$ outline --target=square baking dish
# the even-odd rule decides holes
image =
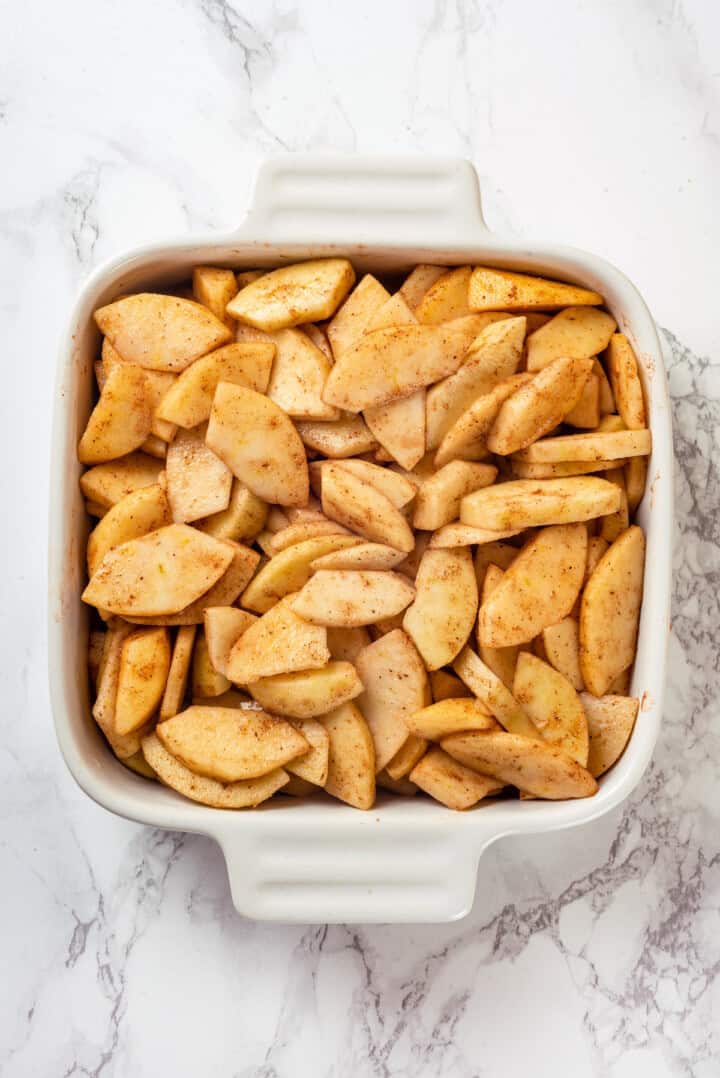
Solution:
[[[572,249],[505,238],[489,233],[482,218],[477,174],[470,163],[459,159],[292,155],[268,160],[259,171],[252,207],[242,226],[230,235],[182,239],[135,250],[100,267],[82,288],[61,347],[52,440],[49,558],[49,677],[57,736],[67,765],[84,792],[113,813],[148,825],[211,835],[225,853],[234,905],[246,917],[287,922],[446,922],[466,916],[473,903],[480,856],[490,843],[505,835],[551,831],[593,821],[621,802],[636,786],[651,757],[660,723],[669,621],[672,520],[672,431],[665,371],[655,325],[638,291],[618,270],[600,258]],[[427,799],[380,796],[374,810],[363,812],[318,798],[239,812],[219,811],[184,799],[171,790],[142,779],[116,761],[91,717],[86,664],[88,611],[79,598],[85,579],[84,555],[88,524],[80,489],[76,445],[90,412],[99,336],[92,319],[92,310],[125,292],[162,287],[188,277],[194,265],[211,264],[241,268],[271,267],[322,255],[347,255],[359,272],[402,273],[421,261],[453,265],[473,263],[541,273],[599,291],[639,357],[654,441],[646,493],[636,517],[647,534],[645,591],[631,692],[642,700],[636,727],[624,755],[603,778],[595,798],[565,802],[502,800],[459,814]]]

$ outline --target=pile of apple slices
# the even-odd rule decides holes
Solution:
[[[198,267],[191,283],[171,293],[128,294],[94,312],[102,340],[96,371],[99,396],[78,446],[87,512],[98,519],[87,543],[88,583],[81,597],[97,611],[88,651],[94,716],[114,754],[129,767],[203,804],[226,808],[252,807],[278,793],[303,797],[321,790],[360,809],[374,805],[377,785],[403,796],[422,791],[453,809],[465,809],[499,793],[553,799],[589,796],[628,743],[639,706],[629,691],[642,597],[645,536],[631,519],[643,495],[651,440],[636,357],[597,293],[565,283],[483,267],[416,266],[394,294],[370,273],[357,282],[350,261],[331,257],[262,272]]]

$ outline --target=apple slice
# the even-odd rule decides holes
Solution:
[[[471,276],[469,288],[469,306],[472,311],[541,309],[548,310],[580,305],[594,306],[603,304],[603,297],[596,292],[579,287],[535,276],[477,266]]]
[[[597,789],[597,784],[591,774],[582,766],[557,747],[517,734],[500,731],[481,732],[472,731],[450,735],[442,740],[441,745],[451,756],[466,766],[504,783],[511,784],[536,797],[553,800],[593,796]]]
[[[187,429],[194,428],[209,419],[215,392],[219,383],[224,382],[241,385],[261,393],[266,391],[275,354],[275,343],[269,342],[257,342],[233,343],[220,348],[197,360],[184,370],[173,382],[159,402],[156,414],[162,419]]]
[[[427,393],[427,445],[429,449],[438,447],[447,432],[473,402],[517,372],[521,360],[526,328],[525,316],[515,317],[507,316],[494,316],[499,319],[486,325],[471,344],[461,366],[456,372],[433,386]]]
[[[423,482],[417,493],[413,521],[414,527],[418,529],[435,530],[458,519],[461,501],[467,494],[492,484],[497,476],[497,468],[491,465],[464,461],[451,461]]]
[[[437,741],[443,737],[456,732],[475,729],[482,730],[499,729],[498,724],[481,701],[474,698],[462,697],[458,698],[447,698],[436,702],[405,718],[406,725],[411,732],[422,738]]]
[[[407,553],[412,550],[415,544],[413,533],[404,516],[378,488],[364,481],[338,463],[324,463],[322,473],[322,506],[325,514],[368,540],[385,544]]]
[[[300,329],[288,328],[276,332],[273,336],[276,347],[276,353],[266,394],[288,415],[296,419],[319,420],[334,420],[340,418],[339,410],[325,403],[322,398],[322,391],[333,364],[321,350]]]
[[[229,505],[233,476],[228,466],[205,442],[205,425],[192,430],[180,429],[168,448],[166,462],[167,494],[174,522],[188,523],[225,510]]]
[[[229,783],[225,783],[199,775],[188,768],[166,749],[156,734],[152,734],[142,739],[142,749],[145,759],[164,784],[192,800],[212,807],[224,809],[238,809],[256,806],[270,797],[288,782],[289,775],[281,768],[277,768],[258,778]]]
[[[480,774],[457,761],[441,748],[436,746],[428,751],[410,773],[410,780],[426,793],[449,808],[460,811],[470,808],[484,798],[500,791],[504,784],[491,777]]]
[[[606,348],[616,327],[615,320],[606,312],[593,307],[575,306],[561,311],[546,323],[527,337],[527,368],[532,371],[541,369],[559,357],[581,358],[593,358]]]
[[[260,330],[271,332],[304,323],[325,320],[334,314],[349,292],[355,280],[355,274],[351,263],[345,258],[321,258],[285,266],[267,273],[245,286],[227,306],[226,313],[236,319]]]
[[[470,551],[466,546],[453,549],[428,549],[422,557],[416,578],[416,595],[403,620],[403,627],[419,651],[428,670],[436,670],[452,662],[465,645],[472,631],[478,604],[477,584]]]
[[[318,558],[328,553],[352,547],[360,543],[358,537],[347,535],[325,535],[295,543],[277,554],[270,550],[273,555],[255,576],[242,596],[242,605],[253,611],[265,613],[286,595],[300,590],[310,577],[312,563]]]
[[[570,359],[564,357],[551,362],[507,399],[503,403],[496,417],[487,439],[487,446],[494,453],[507,455],[522,449],[554,429],[578,402],[587,381],[591,374],[593,363],[592,359]]]
[[[233,683],[243,685],[261,678],[297,671],[323,667],[331,659],[327,643],[327,630],[323,627],[309,624],[297,615],[290,606],[291,596],[275,605],[244,632],[235,644],[230,654],[227,666],[227,676]]]
[[[179,372],[195,360],[233,339],[231,330],[202,305],[187,299],[152,293],[139,293],[128,296],[97,309],[94,313],[96,324],[124,360],[152,370]]]
[[[409,637],[399,628],[375,641],[358,654],[355,667],[366,690],[357,701],[370,728],[375,748],[375,771],[383,770],[410,736],[405,718],[421,709],[430,702],[427,674],[421,658]]]
[[[468,290],[472,267],[468,265],[455,268],[447,272],[431,285],[420,300],[415,310],[418,322],[428,324],[439,324],[471,313],[468,304]]]
[[[92,412],[78,446],[78,459],[85,464],[98,464],[121,457],[139,448],[150,434],[152,418],[147,379],[143,370],[134,364],[118,364],[106,379],[99,400]]]
[[[326,383],[323,400],[354,413],[404,397],[454,372],[460,365],[469,346],[480,328],[475,316],[470,315],[439,326],[413,325],[393,326],[368,333],[338,359]]]
[[[116,732],[122,736],[137,731],[147,723],[160,704],[165,689],[171,661],[170,643],[167,629],[160,628],[134,630],[122,643],[114,720]]]
[[[171,514],[165,492],[159,484],[139,489],[127,495],[108,511],[90,534],[87,545],[88,573],[91,577],[108,551],[129,540],[138,538],[171,523]]]
[[[315,573],[294,598],[292,608],[303,619],[317,625],[340,627],[357,627],[371,625],[383,619],[392,617],[405,609],[415,596],[415,590],[403,575],[387,571],[370,571],[320,570]]]
[[[227,383],[219,383],[214,397],[206,439],[208,445],[228,466],[235,476],[265,501],[282,505],[305,505],[308,499],[309,487],[306,455],[300,438],[288,416],[274,402],[250,389]]]
[[[333,357],[337,358],[361,337],[374,314],[390,299],[390,294],[372,274],[365,274],[327,325],[327,333],[332,349]]]
[[[643,588],[643,578],[645,555],[645,539],[641,528],[634,524],[615,540],[602,557],[587,583],[583,593],[580,616],[580,665],[586,688],[595,696],[601,697],[609,690],[614,679],[630,667],[634,661]]]
[[[328,773],[324,788],[328,794],[356,808],[367,810],[373,807],[375,799],[375,776],[376,766],[374,745],[369,727],[362,713],[354,703],[348,702],[323,717],[323,723],[329,739]]]
[[[299,719],[305,719],[321,716],[345,702],[358,696],[363,690],[363,686],[353,665],[349,662],[332,661],[320,669],[306,670],[265,678],[249,683],[248,690],[263,708],[272,713]]]
[[[271,716],[260,710],[244,710],[207,706],[192,706],[183,712],[158,724],[156,731],[157,736],[166,749],[183,764],[197,774],[226,783],[259,777],[306,753],[309,747],[304,737],[287,721]]]
[[[83,601],[122,616],[150,616],[172,614],[184,608],[205,592],[221,577],[232,561],[233,553],[227,545],[183,524],[174,524],[159,529],[140,538],[123,543],[105,555],[82,595]]]
[[[584,767],[588,764],[588,727],[580,698],[570,682],[550,665],[526,651],[521,651],[518,657],[512,693],[541,732],[544,741],[561,749]]]
[[[615,483],[593,476],[580,476],[567,478],[513,480],[475,491],[462,499],[460,515],[461,521],[471,526],[502,530],[512,527],[525,528],[587,521],[616,512],[621,505],[621,491]]]
[[[542,528],[521,550],[499,584],[479,609],[478,638],[489,647],[505,647],[530,642],[545,628],[556,623],[569,614],[576,600],[583,582],[587,551],[587,530],[584,524],[567,524]],[[548,588],[547,581],[553,581],[553,586]]]
[[[609,695],[597,698],[588,693],[583,693],[580,697],[587,721],[589,732],[589,755],[587,766],[592,775],[596,778],[603,774],[619,759],[629,740],[636,720],[639,708],[639,701],[635,698],[623,696]]]

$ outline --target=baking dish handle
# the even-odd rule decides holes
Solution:
[[[450,245],[479,239],[485,234],[477,172],[469,160],[443,157],[289,154],[268,158],[259,169],[250,211],[237,237],[250,241],[329,245],[346,242],[408,244],[416,247]]]
[[[240,914],[258,920],[303,923],[442,923],[462,918],[472,909],[480,854],[498,836],[474,827],[472,841],[446,825],[440,828],[408,819],[402,829],[382,828],[375,813],[364,814],[368,826],[349,843],[345,826],[328,827],[328,820],[311,825],[288,826],[286,813],[278,824],[252,832],[228,828],[216,835],[227,863],[233,903]]]

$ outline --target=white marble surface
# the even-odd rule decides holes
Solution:
[[[714,0],[616,0],[387,2],[146,0],[27,0],[0,8],[0,322],[5,350],[2,395],[4,525],[0,539],[3,566],[0,827],[0,1073],[9,1078],[80,1076],[288,1078],[366,1076],[652,1078],[720,1073],[720,901],[718,665],[720,390],[717,253],[720,248],[720,10]],[[63,769],[52,733],[45,668],[45,546],[49,412],[58,332],[80,279],[101,259],[135,243],[197,228],[230,226],[243,215],[257,161],[268,152],[287,149],[414,150],[470,155],[480,167],[488,222],[496,229],[565,241],[600,253],[620,265],[644,292],[672,348],[671,385],[675,401],[679,533],[666,720],[652,768],[629,804],[588,829],[500,843],[484,857],[475,910],[465,922],[443,927],[276,927],[242,921],[231,908],[221,855],[207,839],[153,832],[113,818],[87,800]]]

